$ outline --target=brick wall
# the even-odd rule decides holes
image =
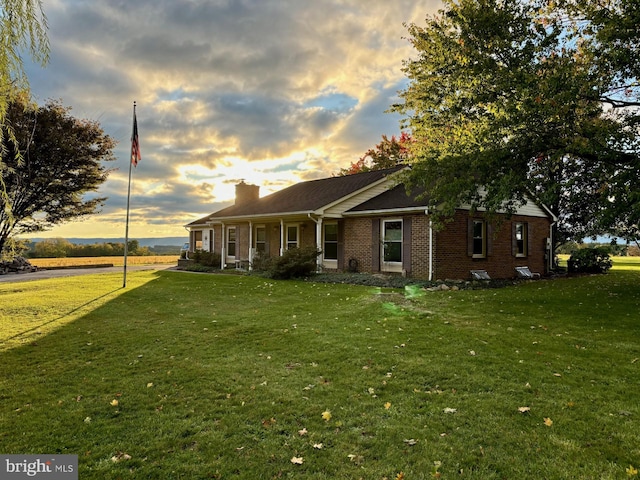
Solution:
[[[372,272],[372,218],[349,218],[344,221],[344,264],[347,268],[350,259],[356,259],[358,263],[358,272]],[[380,269],[377,266],[376,270]]]
[[[436,255],[434,279],[469,279],[471,270],[486,270],[491,278],[515,278],[515,266],[528,266],[532,272],[545,273],[546,257],[545,239],[549,236],[550,221],[546,218],[513,216],[509,219],[503,217],[501,222],[491,222],[491,248],[485,258],[471,258],[467,252],[468,221],[470,217],[468,211],[458,210],[452,222],[446,224],[445,230],[436,233]],[[512,226],[513,222],[526,222],[529,227],[529,247],[526,258],[515,257],[512,250]],[[473,218],[483,218],[482,214],[476,214]]]

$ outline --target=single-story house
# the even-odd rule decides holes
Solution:
[[[408,194],[396,177],[404,167],[389,169],[301,182],[264,197],[259,197],[259,187],[242,182],[236,185],[235,204],[186,225],[190,233],[190,251],[200,250],[220,253],[222,267],[250,268],[254,256],[259,252],[264,255],[281,255],[287,249],[314,244],[322,252],[318,259],[319,269],[327,271],[349,271],[397,274],[428,280],[445,279],[470,279],[473,271],[485,271],[492,278],[511,278],[516,276],[516,267],[529,267],[530,272],[547,273],[550,265],[550,230],[554,217],[546,208],[529,201],[510,216],[504,215],[494,224],[481,212],[462,206],[456,212],[453,219],[440,230],[433,229],[426,202]]]

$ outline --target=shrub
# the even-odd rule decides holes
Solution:
[[[196,263],[203,266],[217,268],[219,269],[221,264],[221,254],[214,252],[207,252],[199,250],[189,257]]]
[[[596,247],[594,248],[586,248],[578,250],[572,254],[568,261],[568,266],[569,272],[576,273],[605,273],[612,267],[612,262],[610,258],[608,247]]]
[[[267,253],[263,252],[256,252],[253,257],[251,265],[252,270],[259,272],[265,272],[268,268],[271,259]]]
[[[310,276],[317,269],[317,258],[321,252],[314,246],[308,246],[306,247],[287,249],[282,256],[265,258],[260,256],[257,263],[255,258],[253,266],[254,270],[262,272],[265,276],[275,279],[280,279],[301,278]]]

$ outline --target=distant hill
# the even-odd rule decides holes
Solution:
[[[166,237],[144,238],[137,238],[133,237],[129,240],[138,240],[140,247],[169,246],[175,246],[179,247],[190,240],[188,237]],[[124,237],[119,238],[66,238],[66,240],[73,244],[81,245],[90,244],[99,244],[112,242],[113,243],[124,243]],[[47,238],[34,238],[29,241],[36,243],[45,240]]]

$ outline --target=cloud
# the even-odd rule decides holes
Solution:
[[[72,107],[74,116],[98,120],[106,132],[118,141],[116,169],[98,193],[109,197],[102,213],[73,225],[75,236],[121,236],[119,217],[124,217],[133,100],[136,100],[142,160],[133,173],[132,200],[136,206],[136,235],[147,236],[145,228],[183,234],[183,225],[232,201],[234,183],[238,178],[261,185],[263,195],[298,181],[327,176],[356,160],[384,134],[398,134],[400,117],[385,113],[403,85],[402,62],[413,54],[402,22],[419,22],[440,7],[440,1],[370,0],[359,2],[348,0],[167,0],[109,1],[53,0],[45,5],[52,51],[48,68],[28,66],[33,95],[40,102],[53,97]]]

